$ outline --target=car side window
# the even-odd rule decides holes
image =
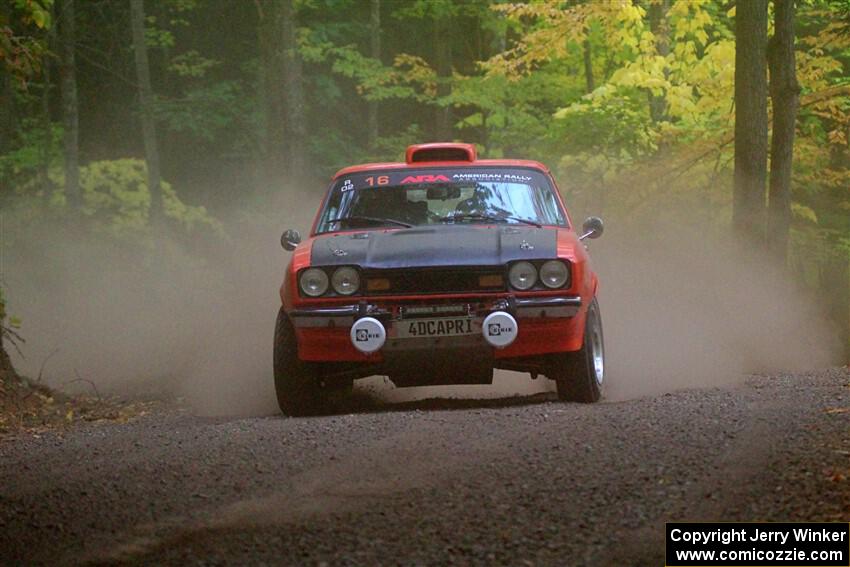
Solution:
[[[559,206],[553,190],[547,190],[545,191],[541,191],[543,197],[540,201],[540,206],[546,217],[550,218],[557,219],[558,223],[563,224],[565,220]]]

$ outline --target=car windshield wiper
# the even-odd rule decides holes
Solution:
[[[526,224],[540,228],[543,226],[539,223],[534,221],[533,220],[510,216],[498,216],[479,213],[457,213],[444,216],[439,220],[442,222],[452,222],[460,220],[480,220],[494,222],[506,222],[511,221]]]
[[[340,217],[325,221],[327,224],[339,222],[364,222],[376,225],[382,225],[389,224],[401,226],[407,228],[412,228],[414,225],[393,219],[364,216],[354,216]]]

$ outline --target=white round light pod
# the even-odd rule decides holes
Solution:
[[[487,316],[482,323],[482,332],[485,339],[491,346],[498,348],[503,348],[509,346],[517,338],[518,330],[518,324],[514,317],[508,313],[503,311],[495,311]]]
[[[352,327],[350,333],[350,339],[354,347],[359,351],[368,354],[373,353],[380,349],[384,344],[386,340],[386,330],[382,323],[376,319],[371,317],[363,317],[355,322]]]
[[[301,273],[299,280],[299,287],[304,294],[310,297],[316,297],[320,296],[326,292],[328,288],[329,282],[327,275],[324,271],[318,268],[309,268]]]
[[[341,295],[351,295],[357,292],[360,286],[360,276],[358,271],[354,267],[345,266],[336,269],[331,278],[331,284],[335,292]]]
[[[539,276],[542,283],[547,287],[551,289],[555,289],[563,287],[567,282],[569,275],[568,268],[564,262],[557,260],[551,260],[544,263],[539,270]]]
[[[519,290],[527,290],[533,287],[537,281],[538,274],[534,265],[529,262],[521,261],[512,265],[508,275],[511,286]]]

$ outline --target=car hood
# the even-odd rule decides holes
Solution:
[[[396,269],[441,266],[498,266],[514,260],[525,259],[551,259],[557,256],[557,229],[520,226],[450,225],[438,225],[395,230],[381,230],[318,236],[313,240],[311,252],[311,265],[321,266],[334,265],[358,265],[364,269]]]

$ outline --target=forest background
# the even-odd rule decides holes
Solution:
[[[228,336],[252,335],[258,317],[274,318],[274,291],[284,264],[274,242],[284,227],[305,229],[335,169],[363,161],[397,161],[411,142],[458,140],[475,143],[483,157],[526,157],[548,163],[577,222],[586,214],[603,215],[611,231],[664,233],[689,225],[718,238],[732,234],[736,246],[773,261],[777,275],[813,297],[847,349],[850,323],[850,4],[842,0],[737,0],[638,0],[505,2],[480,0],[8,0],[0,3],[0,250],[2,336],[8,351],[21,347],[21,364],[39,377],[52,356],[94,375],[117,368],[154,375],[197,367],[197,358],[187,357],[177,365],[162,349],[186,352],[185,336],[198,334],[197,322]],[[770,137],[792,155],[783,198],[779,147],[767,154]],[[736,62],[747,61],[749,88],[736,93]],[[766,163],[739,158],[752,148]],[[267,356],[265,345],[247,347],[258,358]],[[759,289],[743,287],[736,293],[759,295]],[[270,342],[270,325],[258,338]],[[263,279],[262,288],[244,283]]]

